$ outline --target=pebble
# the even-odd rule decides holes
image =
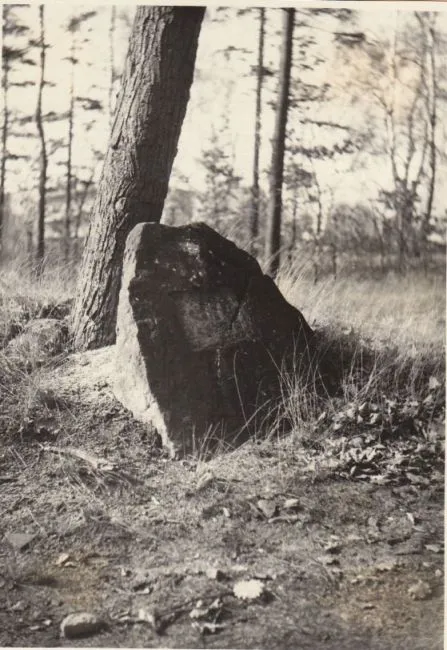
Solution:
[[[104,621],[94,614],[87,612],[81,612],[68,615],[63,620],[61,624],[61,635],[66,638],[77,638],[77,637],[94,635],[104,629],[105,625]]]

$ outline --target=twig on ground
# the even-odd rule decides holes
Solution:
[[[71,447],[62,448],[49,445],[42,445],[40,446],[43,451],[47,451],[53,453],[70,455],[86,462],[91,465],[93,469],[105,472],[115,471],[117,466],[105,459],[86,452],[82,450]]]

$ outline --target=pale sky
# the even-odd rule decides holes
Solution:
[[[230,24],[213,23],[207,15],[201,30],[196,67],[196,80],[191,90],[191,97],[179,144],[179,148],[174,169],[188,176],[192,186],[203,190],[204,174],[199,159],[203,148],[207,147],[213,126],[219,129],[226,101],[228,83],[232,84],[229,121],[232,139],[236,172],[243,177],[244,184],[250,185],[253,154],[254,107],[254,77],[245,76],[250,66],[256,64],[257,25],[251,15],[235,17]],[[110,75],[108,34],[110,15],[108,7],[90,3],[75,5],[59,2],[46,5],[47,40],[54,46],[48,52],[48,77],[58,84],[56,89],[47,89],[44,110],[67,111],[68,85],[68,68],[64,59],[68,54],[69,40],[63,28],[72,13],[78,13],[81,7],[87,9],[100,8],[99,15],[90,22],[94,39],[94,45],[83,44],[82,57],[94,61],[88,71],[79,67],[76,78],[77,94],[83,96],[100,96],[106,101],[108,80]],[[333,190],[337,201],[355,201],[377,192],[377,186],[386,175],[382,161],[371,157],[367,166],[350,173],[342,162],[317,163],[319,177]],[[391,3],[363,3],[355,3],[359,13],[359,29],[367,32],[368,39],[382,38],[391,32],[395,19],[395,12],[390,10]],[[314,117],[350,124],[361,121],[366,104],[352,107],[343,93],[329,105],[319,105]],[[99,126],[86,138],[75,137],[74,163],[89,165],[91,146],[104,150],[110,128],[106,115]],[[276,71],[279,57],[278,39],[273,39],[272,33],[280,27],[280,12],[268,11],[266,59]],[[333,84],[349,84],[349,72],[338,65],[334,55],[333,64],[324,66],[308,77],[314,82],[329,80]],[[334,54],[333,38],[334,20],[321,17],[313,32],[321,52]],[[270,141],[273,129],[274,112],[266,109],[263,115],[263,139],[261,153],[261,167],[268,168],[271,154]],[[243,58],[235,54],[228,63],[219,52],[231,45],[245,48],[253,53]],[[116,59],[122,66],[127,46],[126,36],[117,33],[116,48]],[[35,101],[32,89],[21,93],[19,103],[24,107]],[[268,80],[264,95],[265,102],[271,99],[276,89],[276,79]],[[439,13],[438,28],[447,34],[447,11]],[[66,125],[51,126],[53,136],[65,137]],[[56,171],[55,162],[64,160],[65,153],[63,149],[52,157],[52,173]],[[21,182],[29,186],[29,170],[23,169]],[[314,133],[300,131],[300,137],[309,143]],[[444,191],[438,193],[438,202],[446,204]],[[400,8],[414,3],[392,3]],[[334,4],[313,2],[312,6],[323,4],[334,7]],[[306,3],[293,3],[300,10]],[[59,175],[63,177],[64,169],[59,166]],[[37,19],[37,6],[31,8]],[[406,13],[399,11],[399,21]],[[431,3],[424,3],[422,8],[427,9]],[[439,178],[440,187],[444,178]],[[337,2],[337,8],[344,4]],[[372,4],[372,10],[365,11]]]

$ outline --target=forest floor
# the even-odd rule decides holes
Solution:
[[[3,353],[0,366],[0,512],[0,646],[247,648],[428,650],[443,648],[444,540],[444,286],[426,281],[418,302],[414,286],[394,288],[393,323],[401,323],[401,339],[393,332],[393,348],[381,336],[381,346],[359,330],[346,332],[350,312],[330,335],[330,344],[342,346],[352,367],[346,372],[343,395],[320,404],[297,405],[298,397],[291,394],[287,407],[294,421],[293,432],[287,438],[253,441],[239,449],[206,462],[197,457],[173,462],[157,445],[157,441],[114,400],[104,370],[110,350],[13,362]],[[5,279],[1,301],[4,344],[31,318],[65,312],[47,307],[64,301],[66,296],[47,286],[34,287],[32,300]],[[67,614],[89,611],[102,622],[95,632],[79,639],[61,637],[60,626]],[[413,340],[403,325],[410,319],[408,292],[412,291]],[[365,320],[378,339],[388,326],[371,320]],[[363,299],[374,314],[374,291],[363,287]],[[353,371],[353,347],[363,363],[361,374]]]

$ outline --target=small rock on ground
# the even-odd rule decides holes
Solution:
[[[87,612],[81,612],[68,615],[64,619],[61,624],[61,635],[66,638],[74,638],[93,635],[101,631],[106,626],[103,620],[94,614]]]

